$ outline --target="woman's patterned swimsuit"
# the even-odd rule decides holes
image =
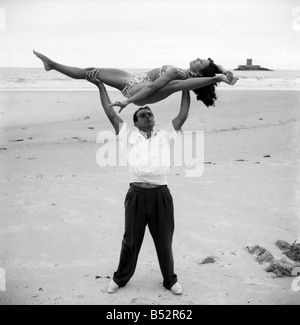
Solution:
[[[132,96],[131,91],[134,86],[139,84],[142,83],[151,83],[153,82],[150,78],[147,72],[137,72],[139,73],[134,73],[130,75],[130,78],[127,83],[124,89],[122,90],[122,94],[127,98],[133,97]],[[165,65],[160,69],[159,76],[160,77],[162,76],[171,68],[176,66],[169,65]]]
[[[131,74],[129,79],[125,87],[122,91],[122,93],[126,98],[130,98],[132,96],[131,91],[134,86],[139,84],[142,83],[151,83],[153,82],[150,78],[147,72],[137,72],[139,73],[135,73]]]

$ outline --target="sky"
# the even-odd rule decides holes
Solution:
[[[31,53],[34,49],[61,63],[80,67],[153,68],[168,64],[173,64],[182,68],[188,68],[190,61],[197,58],[211,58],[228,69],[236,68],[240,64],[245,64],[247,58],[253,58],[253,63],[272,69],[300,69],[300,0],[0,0],[0,67],[41,67],[41,62]]]

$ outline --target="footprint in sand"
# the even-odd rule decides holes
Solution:
[[[199,265],[212,264],[216,263],[216,259],[215,258],[210,256],[211,257],[207,257],[202,260],[196,263]]]
[[[131,299],[130,303],[132,304],[139,305],[143,305],[147,304],[147,298],[145,297],[139,297]]]
[[[104,279],[102,278],[106,279],[110,279],[110,276],[95,276],[96,281],[98,279]]]

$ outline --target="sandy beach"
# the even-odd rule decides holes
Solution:
[[[146,234],[135,275],[126,287],[113,295],[106,294],[106,286],[117,267],[124,227],[124,200],[129,184],[129,174],[126,167],[99,167],[96,162],[96,153],[100,146],[95,141],[98,133],[112,128],[101,108],[97,91],[18,91],[0,92],[0,178],[1,182],[0,221],[0,267],[6,271],[6,291],[0,292],[0,305],[22,304],[31,305],[95,304],[104,305],[146,305],[277,304],[300,304],[300,293],[292,290],[292,278],[280,278],[266,271],[268,263],[259,264],[247,250],[247,246],[259,245],[265,247],[278,260],[284,257],[276,245],[276,240],[300,241],[299,207],[299,122],[300,92],[292,90],[226,90],[219,91],[216,107],[207,109],[192,97],[191,114],[183,130],[205,131],[205,173],[199,178],[185,178],[185,167],[174,167],[169,178],[169,187],[174,197],[176,226],[174,238],[175,271],[184,290],[183,296],[176,296],[164,289],[154,246],[148,230]],[[180,96],[179,92],[160,103],[151,106],[155,114],[157,129],[161,128],[179,112]],[[131,105],[122,113],[122,118],[131,124],[135,106]],[[119,100],[123,97],[117,92],[110,92],[111,100]],[[200,264],[207,257],[213,257],[216,263]]]

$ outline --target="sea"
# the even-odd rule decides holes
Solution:
[[[85,80],[75,80],[61,74],[56,71],[50,71],[46,72],[43,68],[0,68],[0,91],[94,91],[96,87]],[[281,90],[300,90],[300,70],[277,70],[273,71],[232,71],[239,79],[233,87],[223,83],[219,84],[218,89],[227,90]],[[141,71],[146,71],[151,69],[123,69],[131,73]],[[113,91],[114,89],[110,87],[107,87],[109,91]]]

